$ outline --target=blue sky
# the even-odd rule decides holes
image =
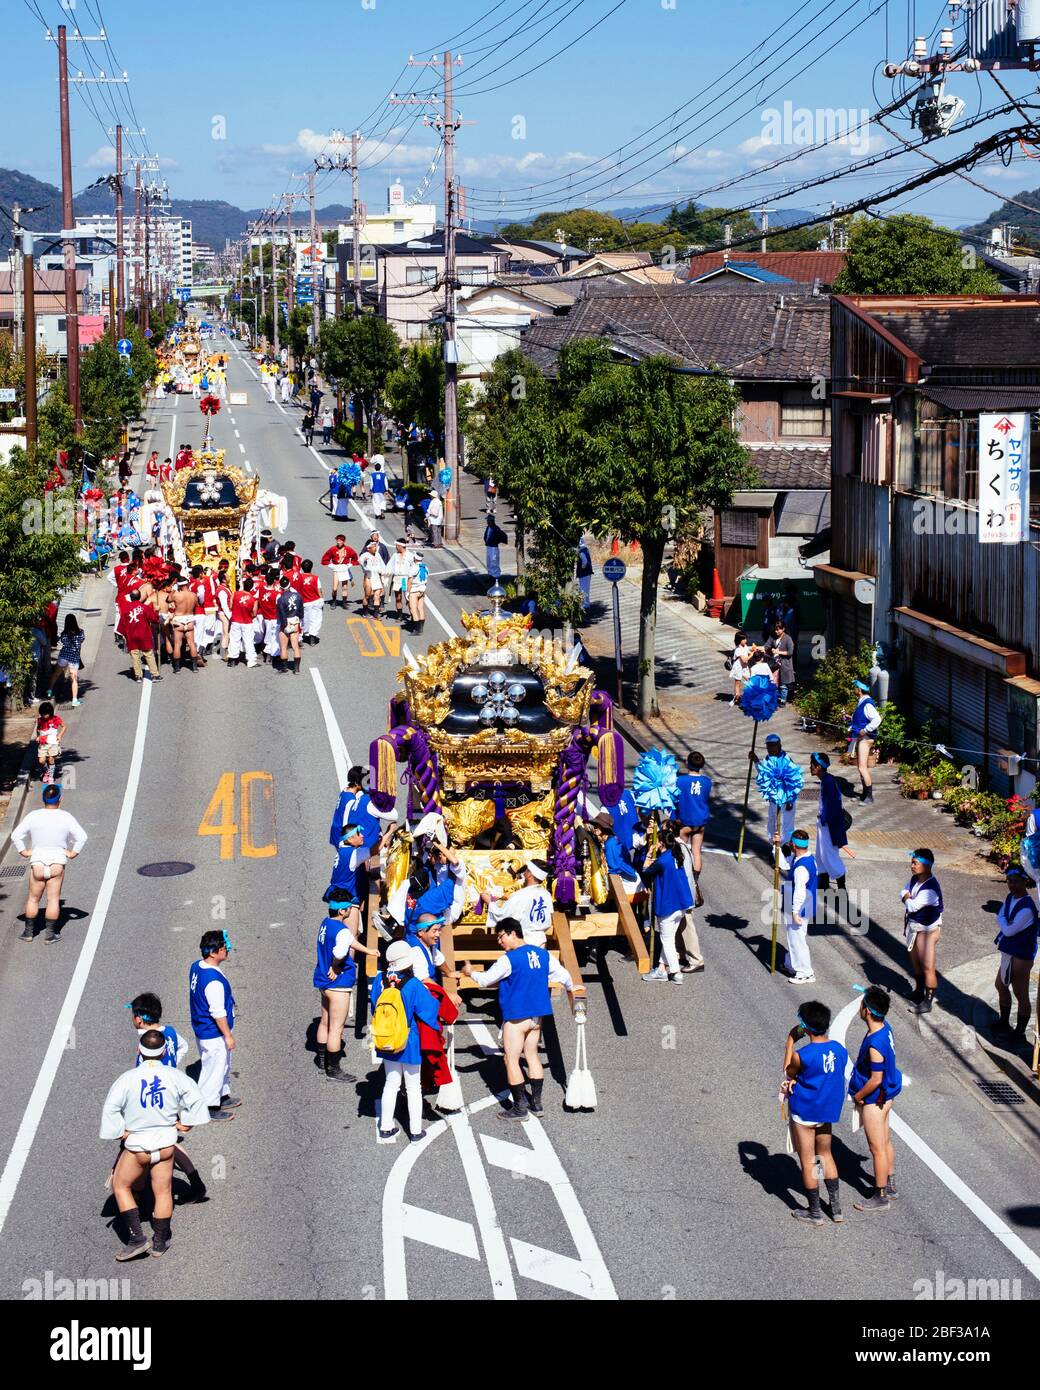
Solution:
[[[423,69],[401,72],[410,52],[425,58],[452,39],[465,60],[455,73],[460,115],[476,123],[458,134],[459,166],[474,217],[523,216],[542,207],[643,205],[703,194],[707,201],[739,206],[754,195],[777,197],[786,187],[865,153],[857,138],[802,157],[784,170],[715,194],[704,191],[792,148],[800,127],[816,139],[822,123],[891,100],[893,85],[875,70],[884,59],[905,57],[907,0],[889,0],[887,56],[885,13],[864,19],[882,0],[661,0],[620,0],[588,0],[454,0],[447,6],[412,0],[326,0],[322,5],[286,5],[283,0],[192,0],[142,4],[140,0],[6,0],[6,109],[25,115],[0,127],[0,164],[57,181],[56,54],[35,14],[94,35],[103,16],[111,46],[70,44],[70,63],[88,73],[128,69],[134,108],[175,197],[224,198],[245,207],[265,205],[311,164],[334,130],[364,129],[362,197],[381,208],[391,174],[401,178],[409,195],[419,187],[437,148],[437,136],[414,119],[424,108],[386,109],[384,97],[432,87],[436,75]],[[122,112],[123,89],[88,86],[102,122],[73,94],[74,164],[78,189],[111,168],[108,98]],[[947,223],[972,220],[991,211],[995,199],[954,179],[905,204]],[[891,184],[924,165],[908,154],[869,174],[791,196],[792,206],[820,206]],[[1040,184],[1040,164],[1021,157],[1008,169],[987,164],[975,173],[1001,196]],[[961,76],[953,89],[966,100],[966,116],[1001,99],[990,81]],[[349,201],[349,179],[323,175],[318,202]],[[917,0],[918,29],[930,30],[946,13],[935,0]],[[945,157],[991,127],[932,146]],[[1005,75],[1020,96],[1036,85],[1025,73]],[[522,75],[576,38],[573,48],[528,75]],[[764,43],[771,28],[797,14],[773,41]],[[430,199],[439,201],[440,169],[432,175]],[[763,146],[764,132],[779,119],[780,134]],[[806,127],[800,111],[825,113]],[[882,133],[871,151],[893,143]],[[619,165],[614,152],[632,140]]]

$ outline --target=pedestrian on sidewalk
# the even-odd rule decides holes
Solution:
[[[501,575],[501,568],[500,545],[508,543],[508,536],[497,524],[493,516],[489,514],[485,528],[483,540],[486,548],[486,566],[488,577],[496,581]]]
[[[280,397],[282,405],[290,403],[292,384],[289,373],[283,371],[280,380]]]
[[[334,424],[334,418],[331,410],[327,406],[321,416],[322,440],[323,446],[328,446],[332,441],[332,432]]]
[[[67,728],[60,716],[56,714],[54,704],[49,700],[40,702],[36,724],[37,759],[41,770],[41,779],[46,785],[56,781],[58,763],[61,755],[61,741]]]
[[[818,873],[815,859],[809,851],[810,836],[805,830],[794,830],[782,853],[782,890],[781,899],[787,946],[785,968],[789,973],[789,983],[796,985],[815,983],[808,941],[808,931],[816,916]]]
[[[798,1011],[798,1022],[788,1035],[783,1062],[785,1078],[780,1091],[788,1099],[791,1139],[801,1168],[803,1184],[808,1200],[808,1207],[792,1209],[791,1216],[819,1227],[823,1221],[816,1167],[817,1157],[822,1163],[832,1222],[839,1223],[844,1220],[840,1204],[838,1174],[832,1151],[832,1127],[840,1118],[846,1092],[845,1079],[848,1056],[846,1048],[828,1037],[831,1018],[830,1008],[818,1001],[806,1001]]]
[[[560,983],[570,995],[575,986],[568,971],[542,947],[533,946],[525,940],[521,924],[513,918],[503,918],[497,925],[497,941],[504,954],[487,971],[474,970],[470,961],[463,964],[461,974],[471,979],[482,989],[498,985],[502,1024],[502,1040],[507,1083],[512,1095],[511,1105],[497,1112],[500,1119],[518,1121],[543,1114],[542,1096],[544,1072],[539,1053],[543,1018],[552,1014],[550,982]],[[522,1061],[526,1066],[530,1087],[530,1097],[525,1090]]]
[[[81,703],[78,697],[78,678],[82,663],[81,656],[85,635],[73,614],[69,613],[66,617],[59,643],[59,651],[57,661],[57,673],[54,682],[56,688],[63,674],[69,680],[72,707],[79,707]]]
[[[157,681],[163,679],[159,673],[155,650],[156,638],[160,625],[160,618],[154,606],[142,602],[140,590],[136,588],[131,591],[120,620],[121,630],[131,662],[134,682],[143,681],[142,658],[147,665],[151,681]]]
[[[676,945],[680,960],[680,970],[682,974],[698,973],[704,970],[704,959],[699,940],[694,909],[703,904],[703,897],[700,892],[698,878],[694,871],[692,850],[688,842],[682,838],[678,822],[672,822],[678,837],[677,841],[682,851],[686,876],[694,901],[694,906],[683,913],[676,936]]]
[[[857,1211],[874,1212],[889,1209],[890,1199],[898,1196],[895,1175],[895,1151],[890,1132],[890,1118],[893,1101],[901,1093],[903,1080],[896,1063],[894,1039],[887,1018],[891,1002],[888,993],[877,985],[863,991],[859,1015],[867,1028],[849,1082],[849,1093],[855,1105],[871,1152],[875,1182],[874,1194],[853,1203]]]
[[[415,566],[414,574],[409,578],[407,594],[411,623],[411,631],[416,634],[423,633],[426,616],[425,601],[428,583],[429,573],[422,550],[418,548],[413,551]]]
[[[749,676],[750,667],[753,656],[753,650],[745,633],[737,632],[735,636],[735,646],[727,663],[733,682],[733,696],[730,702],[732,707],[740,704],[744,686]]]
[[[374,977],[371,990],[372,1036],[376,1054],[383,1061],[385,1074],[378,1125],[379,1138],[384,1141],[394,1140],[399,1130],[394,1117],[398,1095],[403,1084],[407,1102],[409,1136],[412,1143],[426,1137],[422,1128],[421,1047],[418,1026],[419,1019],[435,1030],[439,1027],[439,1007],[436,999],[414,976],[412,968],[413,947],[403,940],[394,942],[387,948],[385,969]]]
[[[29,885],[24,913],[25,925],[19,939],[32,942],[41,898],[46,894],[45,921],[45,943],[58,941],[61,910],[61,894],[66,863],[78,856],[87,840],[87,834],[71,814],[61,809],[62,788],[57,783],[43,788],[43,806],[29,813],[11,832],[11,842],[22,857],[29,860]]]
[[[429,543],[433,549],[442,549],[443,543],[444,505],[440,495],[434,491],[431,495],[426,513],[426,520]]]
[[[769,799],[767,817],[767,835],[771,846],[775,838],[778,812],[781,818],[780,838],[782,843],[789,843],[794,832],[797,801],[797,795],[779,808],[774,801]],[[777,769],[784,767],[795,767],[794,762],[784,750],[780,736],[772,732],[765,738],[766,756],[764,761],[767,767],[771,765]],[[757,756],[749,752],[748,757],[757,766],[761,763]]]
[[[901,895],[904,911],[904,935],[910,956],[911,966],[917,981],[909,1011],[920,1014],[931,1012],[938,983],[936,965],[937,947],[941,933],[944,904],[942,889],[933,871],[934,857],[931,850],[920,847],[912,852],[910,858],[911,876]]]
[[[153,1029],[161,1032],[165,1040],[164,1054],[160,1060],[164,1066],[178,1068],[187,1054],[188,1044],[172,1025],[162,1025],[162,1004],[158,996],[150,991],[138,995],[124,1007],[131,1011],[131,1020],[137,1036],[138,1044],[143,1034]],[[189,1182],[191,1199],[197,1202],[206,1198],[206,1186],[184,1147],[178,1142],[174,1147],[173,1163],[174,1169],[183,1172]],[[136,1065],[141,1065],[139,1052]]]
[[[695,906],[704,907],[704,895],[701,891],[701,850],[704,843],[704,833],[711,815],[710,802],[712,795],[712,778],[706,776],[704,753],[687,753],[685,773],[675,781],[679,796],[676,800],[676,817],[682,828],[683,840],[690,848],[697,887]]]
[[[793,691],[795,683],[795,650],[794,643],[782,619],[777,619],[773,626],[772,633],[765,645],[765,652],[774,658],[778,665],[779,706],[783,707],[788,701]]]
[[[869,761],[881,720],[881,716],[870,694],[870,685],[857,679],[853,684],[860,695],[852,717],[849,730],[850,742],[849,751],[855,753],[856,763],[862,786],[861,797],[865,804],[873,804],[873,792]]]
[[[112,1188],[119,1214],[123,1247],[114,1257],[121,1263],[150,1253],[158,1258],[170,1248],[173,1207],[172,1172],[177,1137],[209,1119],[200,1087],[185,1074],[163,1064],[167,1043],[162,1031],[152,1028],[141,1034],[138,1045],[138,1064],[122,1073],[111,1086],[103,1106],[100,1134],[102,1140],[122,1139],[123,1147],[112,1175]],[[154,1200],[151,1242],[144,1236],[134,1188],[149,1180]]]
[[[1013,992],[1018,1006],[1014,1039],[1024,1042],[1030,1015],[1029,981],[1040,935],[1040,912],[1029,891],[1032,882],[1019,866],[1010,864],[1005,875],[1008,892],[998,912],[998,935],[995,942],[1000,952],[1000,962],[995,982],[999,1005],[998,1031],[1005,1034],[1010,1032],[1011,997]]]
[[[694,908],[694,895],[686,875],[682,845],[678,834],[667,826],[662,828],[661,837],[662,848],[656,859],[642,870],[643,881],[653,894],[654,925],[660,941],[660,960],[658,966],[642,977],[645,982],[670,982],[675,985],[683,985],[680,962],[676,946],[676,936],[684,915]]]
[[[814,853],[818,871],[820,888],[827,890],[833,878],[836,889],[842,890],[846,888],[845,869],[840,856],[855,857],[848,844],[847,829],[852,822],[843,808],[841,793],[836,778],[829,772],[830,758],[825,752],[813,752],[810,762],[810,771],[820,782],[817,828]]]
[[[589,547],[583,537],[577,547],[576,574],[581,601],[583,616],[587,611],[591,602],[591,583],[593,572],[593,564]]]
[[[234,1118],[233,1111],[243,1102],[230,1094],[230,1057],[236,1046],[234,1035],[235,1002],[231,986],[223,969],[232,947],[227,932],[212,930],[203,934],[199,945],[200,959],[193,963],[189,972],[189,1001],[191,1022],[201,1062],[198,1085],[211,1120],[227,1121]]]
[[[313,442],[315,426],[315,416],[309,409],[304,415],[301,427],[306,446],[312,446]]]
[[[31,684],[33,702],[46,698],[50,700],[52,693],[52,648],[57,639],[56,620],[58,604],[53,601],[34,622],[31,628],[33,673]]]
[[[349,1083],[357,1082],[356,1076],[340,1070],[343,1045],[343,1032],[350,1015],[353,991],[357,978],[356,952],[377,958],[378,950],[366,947],[360,942],[361,918],[357,903],[352,900],[333,899],[329,904],[329,912],[319,927],[316,944],[316,963],[312,982],[320,993],[320,1015],[316,1035],[317,1060],[327,1080]]]

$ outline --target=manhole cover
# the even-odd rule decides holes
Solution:
[[[169,877],[181,875],[192,872],[195,866],[191,863],[180,861],[166,861],[147,864],[138,869],[139,875],[149,877]]]
[[[15,879],[24,877],[27,868],[23,865],[0,869],[0,879]]]
[[[995,1104],[1002,1105],[1019,1105],[1025,1103],[1025,1098],[1013,1087],[1008,1083],[979,1080],[977,1084],[984,1095]]]

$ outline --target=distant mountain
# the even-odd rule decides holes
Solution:
[[[1017,229],[1014,235],[1015,243],[1040,250],[1040,211],[1031,212],[1011,202],[1005,202],[986,219],[960,230],[988,240],[991,231],[1003,223],[1009,223]],[[1024,203],[1029,207],[1040,207],[1040,189],[1030,191],[1024,190],[1013,195],[1016,203]]]

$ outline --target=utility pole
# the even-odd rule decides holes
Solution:
[[[108,263],[108,290],[109,332],[110,340],[114,348],[117,341],[116,281],[115,260],[110,256]]]
[[[21,286],[21,271],[22,261],[17,249],[20,243],[21,231],[21,206],[15,202],[12,206],[12,246],[15,252],[12,261],[12,289],[13,293],[12,316],[13,348],[17,354],[20,343]]]
[[[765,253],[768,249],[768,240],[767,235],[769,224],[769,213],[777,209],[765,207],[760,210],[760,228],[762,235],[760,245],[760,252]]]
[[[24,283],[25,325],[24,353],[25,413],[27,446],[32,448],[38,441],[37,412],[37,374],[33,238],[31,232],[21,231],[21,252]]]
[[[141,181],[141,160],[135,162],[135,218],[134,239],[135,245],[134,268],[134,296],[137,324],[140,329],[143,310],[142,303],[142,264],[141,207],[142,190]]]
[[[116,234],[117,260],[117,299],[115,308],[119,340],[125,336],[125,257],[124,230],[124,211],[122,126],[117,124],[115,137],[116,141]]]
[[[445,373],[444,422],[444,461],[451,474],[450,490],[445,497],[445,535],[448,540],[458,540],[461,520],[461,491],[459,475],[458,398],[458,347],[456,333],[456,270],[457,190],[454,173],[454,141],[457,130],[465,123],[454,114],[452,82],[454,65],[461,65],[461,57],[453,60],[451,52],[446,50],[441,60],[433,58],[427,61],[408,60],[411,67],[442,67],[442,113],[435,118],[424,117],[424,123],[438,129],[444,142],[444,337],[443,348]],[[414,105],[437,101],[436,97],[413,96],[401,100],[391,97],[391,104]]]
[[[362,307],[361,264],[361,249],[360,236],[364,220],[364,212],[359,195],[359,173],[358,158],[359,132],[354,131],[351,137],[351,150],[350,163],[352,194],[352,260],[354,315],[360,318]]]
[[[272,310],[273,332],[273,345],[276,358],[280,355],[279,338],[279,321],[280,307],[277,277],[277,263],[275,229],[275,224],[272,220],[271,234],[272,280]]]
[[[66,26],[59,26],[57,32],[60,121],[65,309],[69,403],[73,413],[75,434],[82,434],[82,417],[80,391],[79,320],[76,286],[76,255],[70,124]]]
[[[144,290],[142,304],[142,313],[141,332],[146,335],[149,327],[149,315],[151,303],[151,221],[150,214],[152,199],[152,191],[150,186],[144,190],[145,215],[144,236]]]
[[[316,249],[317,233],[315,205],[315,172],[312,167],[308,176],[308,186],[310,225],[312,309],[313,342],[316,351],[318,343],[320,328],[320,318],[317,283],[319,262]]]

